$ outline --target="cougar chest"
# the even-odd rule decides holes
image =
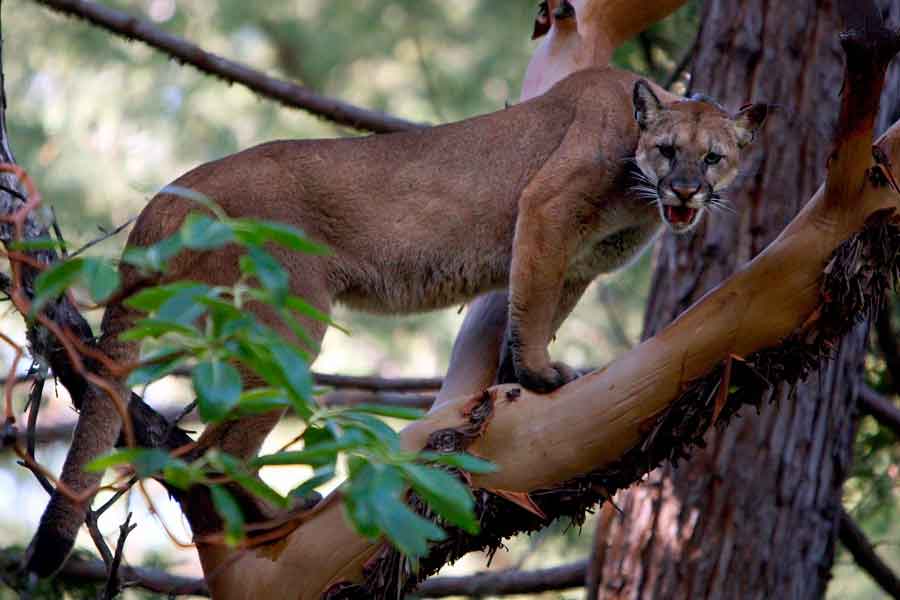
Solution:
[[[647,222],[630,224],[612,232],[607,231],[599,232],[586,238],[584,243],[569,267],[569,276],[574,279],[589,280],[601,274],[614,271],[626,265],[646,248],[661,228],[658,219]]]

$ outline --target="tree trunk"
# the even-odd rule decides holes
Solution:
[[[780,387],[773,392],[781,402],[765,406],[759,415],[745,409],[743,417],[726,430],[707,434],[708,447],[675,469],[669,466],[653,471],[642,485],[620,494],[616,502],[623,512],[604,511],[606,552],[601,553],[599,598],[822,598],[830,575],[838,529],[842,485],[851,460],[856,388],[861,380],[868,325],[861,325],[840,344],[827,368],[793,391]],[[733,109],[752,100],[773,102],[781,107],[757,141],[742,178],[728,197],[737,214],[714,213],[690,239],[666,237],[662,243],[646,317],[645,337],[649,337],[764,248],[781,231],[823,179],[839,100],[843,61],[838,40],[840,21],[832,1],[775,2],[768,0],[719,0],[705,4],[692,81],[693,90],[708,93]]]

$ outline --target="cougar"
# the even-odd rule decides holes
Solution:
[[[249,217],[290,223],[332,250],[324,257],[271,249],[288,271],[292,292],[327,314],[336,301],[366,311],[392,314],[431,310],[461,303],[491,290],[509,289],[509,349],[515,374],[522,385],[541,394],[557,389],[575,376],[570,367],[551,361],[547,347],[552,335],[594,277],[629,262],[664,226],[680,233],[690,230],[736,176],[741,152],[765,118],[766,105],[753,105],[733,115],[706,99],[688,99],[663,104],[649,83],[626,71],[602,67],[572,74],[540,97],[494,113],[439,127],[355,139],[270,142],[195,168],[174,183],[212,198],[230,217]],[[93,387],[83,409],[60,479],[78,493],[97,484],[100,474],[82,472],[82,465],[113,447],[122,425],[111,401]],[[28,569],[45,576],[61,566],[85,517],[87,504],[76,505],[57,491],[47,508],[28,554]],[[233,284],[238,278],[239,247],[232,245],[214,251],[181,253],[171,261],[165,280],[196,280],[212,286]],[[201,208],[189,199],[162,192],[142,212],[129,237],[129,246],[148,246],[174,234],[188,214]],[[267,414],[208,427],[201,439],[237,456],[252,457],[281,414]],[[99,349],[122,363],[138,360],[138,346],[117,339],[141,315],[119,303],[106,308]],[[121,270],[124,288],[140,287],[138,274],[126,265]],[[326,325],[309,319],[304,324],[312,340],[321,340]],[[258,308],[258,317],[272,327],[283,328],[275,315]],[[262,384],[245,371],[246,387]]]

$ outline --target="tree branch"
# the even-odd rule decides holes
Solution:
[[[900,599],[900,579],[891,569],[876,553],[874,548],[865,535],[853,519],[846,511],[842,510],[839,520],[839,539],[843,546],[850,552],[858,566],[866,572],[883,590],[887,594],[893,598]]]
[[[862,386],[858,397],[861,411],[872,416],[882,425],[890,429],[898,440],[900,440],[900,409],[888,398],[867,386]]]
[[[237,83],[260,95],[294,108],[298,108],[335,123],[361,130],[383,133],[401,131],[423,126],[418,124],[382,113],[357,107],[345,102],[321,95],[303,86],[266,75],[245,65],[206,51],[198,46],[161,29],[146,20],[88,0],[33,0],[38,3],[63,14],[83,19],[114,34],[128,39],[142,42],[162,52],[181,63],[191,65],[202,72],[232,83]]]
[[[433,578],[420,585],[415,592],[416,596],[430,598],[453,596],[479,597],[501,595],[526,594],[536,594],[549,591],[558,591],[583,586],[587,562],[580,561],[575,563],[544,569],[531,571],[507,570],[496,572],[485,572],[474,575],[454,577],[446,576]]]
[[[383,392],[364,389],[340,389],[321,396],[319,402],[324,406],[334,407],[353,406],[361,404],[374,404],[406,408],[417,408],[423,410],[428,410],[434,402],[434,394],[426,394]],[[17,431],[16,439],[21,442],[29,442],[33,439],[35,443],[40,444],[59,442],[68,442],[71,438],[77,420],[73,419],[53,425],[35,427],[33,438],[29,437],[28,431]],[[181,414],[183,409],[179,406],[167,406],[159,409],[158,414],[168,422],[174,422]],[[0,388],[2,388],[2,380],[0,380]],[[398,380],[401,384],[406,380]]]
[[[492,572],[483,572],[468,576],[436,577],[424,583],[417,589],[415,596],[425,598],[436,598],[452,596],[499,596],[519,594],[535,594],[550,591],[559,591],[577,587],[583,584],[586,568],[586,560],[545,569],[526,571],[512,569]],[[123,587],[136,587],[156,593],[175,595],[189,595],[209,597],[210,593],[204,579],[178,576],[159,569],[119,565],[119,578]],[[66,583],[75,584],[88,582],[101,583],[108,579],[108,568],[102,561],[72,556],[55,577]],[[15,568],[21,559],[15,556],[4,558],[0,554],[0,573]]]

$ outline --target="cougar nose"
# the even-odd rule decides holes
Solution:
[[[684,202],[689,201],[701,188],[701,184],[695,180],[691,181],[683,180],[676,180],[671,182],[670,187],[672,191],[678,198]]]

